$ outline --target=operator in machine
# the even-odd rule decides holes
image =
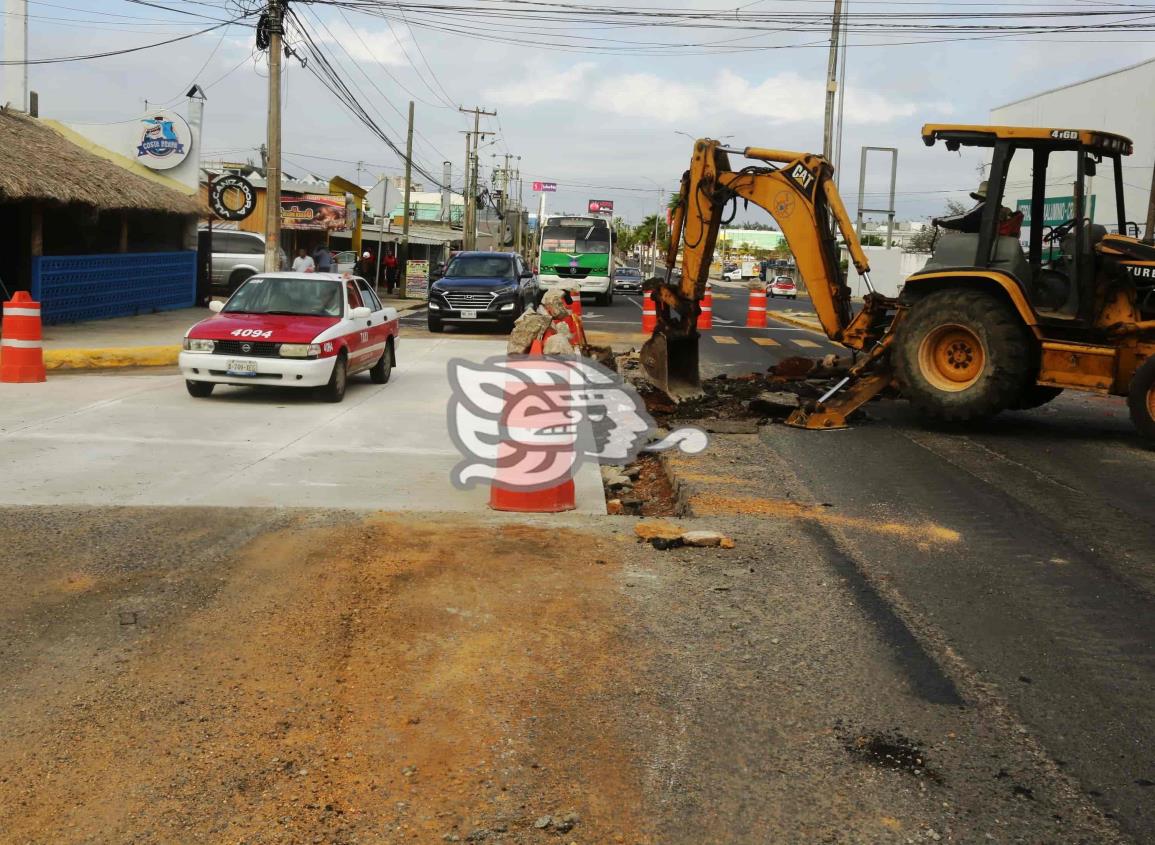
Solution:
[[[984,180],[970,196],[978,202],[973,208],[963,213],[946,217],[933,219],[932,224],[941,228],[971,234],[979,233],[988,195],[988,181]],[[998,236],[1019,237],[1024,214],[1020,211],[1014,212],[1004,206],[1000,206],[999,211]]]

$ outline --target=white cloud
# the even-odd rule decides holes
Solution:
[[[562,101],[585,100],[585,89],[584,84],[586,77],[597,65],[592,62],[580,62],[565,70],[550,73],[541,67],[531,67],[520,81],[488,90],[482,95],[487,102],[502,105],[524,106],[551,101]]]
[[[590,74],[596,65],[585,61],[559,71],[526,74],[530,82],[493,89],[486,94],[491,101],[511,106],[526,106],[549,101],[579,102],[603,111],[670,124],[683,124],[705,118],[729,127],[736,118],[753,118],[772,124],[798,123],[823,119],[825,85],[822,79],[806,78],[788,70],[755,83],[726,68],[718,72],[710,84],[681,83],[650,73],[632,73],[594,80]],[[850,86],[845,96],[845,116],[848,123],[883,124],[929,112],[950,112],[943,104],[928,104]]]
[[[352,26],[345,19],[328,21],[326,27],[314,32],[314,38],[323,44],[332,45],[340,45],[356,62],[372,62],[390,66],[402,66],[408,64],[405,50],[413,51],[412,39],[410,35],[398,36],[393,29],[374,30],[364,27]]]

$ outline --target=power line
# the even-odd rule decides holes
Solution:
[[[200,36],[237,22],[243,18],[237,18],[198,31],[169,39],[135,47],[98,53],[38,59],[12,60],[6,60],[0,61],[0,66],[27,65],[42,65],[92,60],[129,54],[175,43]]]

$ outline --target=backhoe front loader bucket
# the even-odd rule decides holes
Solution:
[[[649,379],[675,402],[702,395],[699,367],[699,337],[696,331],[686,335],[668,335],[661,324],[643,345],[640,354],[641,363]]]

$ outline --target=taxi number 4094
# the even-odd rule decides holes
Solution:
[[[272,330],[246,329],[237,329],[229,333],[235,337],[268,338],[270,338],[272,334]]]

